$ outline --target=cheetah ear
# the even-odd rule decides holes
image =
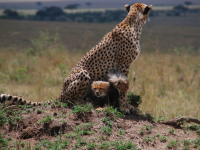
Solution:
[[[106,84],[109,88],[110,84],[108,81]]]
[[[130,10],[130,5],[127,4],[124,6],[127,11],[129,12]]]

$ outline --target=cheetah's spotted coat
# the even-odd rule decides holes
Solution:
[[[83,97],[90,82],[93,81],[99,80],[103,78],[111,71],[117,68],[120,72],[127,76],[129,72],[129,67],[134,60],[136,59],[140,52],[140,45],[139,41],[143,24],[145,23],[148,18],[152,6],[148,6],[145,4],[137,3],[131,6],[125,6],[128,12],[127,17],[120,23],[110,32],[105,35],[98,45],[97,45],[88,52],[85,55],[75,66],[67,76],[64,81],[63,88],[61,95],[61,101],[65,102],[69,101],[73,102]],[[127,102],[126,95],[127,91],[120,93],[119,104],[121,110],[127,113],[134,107]]]

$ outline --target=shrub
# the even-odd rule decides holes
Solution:
[[[141,96],[133,93],[132,92],[128,92],[127,95],[127,99],[130,104],[137,108],[142,102]]]

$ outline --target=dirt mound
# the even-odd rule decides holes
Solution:
[[[68,108],[60,103],[32,108],[27,106],[7,107],[0,106],[1,115],[0,116],[0,144],[1,148],[38,149],[71,149],[75,148],[80,149],[118,149],[122,150],[129,149],[145,149],[149,150],[160,149],[195,149],[200,148],[200,139],[198,136],[200,127],[193,125],[193,128],[186,128],[186,126],[176,128],[155,122],[148,116],[136,113],[130,114],[125,116],[112,107],[108,107],[104,109],[93,109],[91,104],[83,105],[77,105],[72,108]]]

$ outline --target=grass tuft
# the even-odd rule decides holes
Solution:
[[[142,103],[142,99],[140,95],[134,94],[134,93],[129,91],[127,94],[127,98],[128,102],[136,108],[138,108],[138,106]]]
[[[169,149],[178,149],[176,148],[180,147],[180,145],[178,141],[171,140],[171,142],[170,140],[167,146]]]
[[[37,122],[37,124],[48,123],[50,123],[52,120],[52,116],[51,115],[47,115],[46,117],[41,120],[42,121]]]
[[[73,106],[73,111],[72,109],[71,113],[78,114],[90,113],[91,112],[93,107],[91,103],[83,105],[76,104],[78,105]]]
[[[106,115],[107,116],[111,118],[112,119],[116,119],[118,117],[124,117],[124,113],[123,112],[119,112],[117,109],[112,107],[113,106],[109,106],[105,108],[107,109],[104,110],[104,112]]]

